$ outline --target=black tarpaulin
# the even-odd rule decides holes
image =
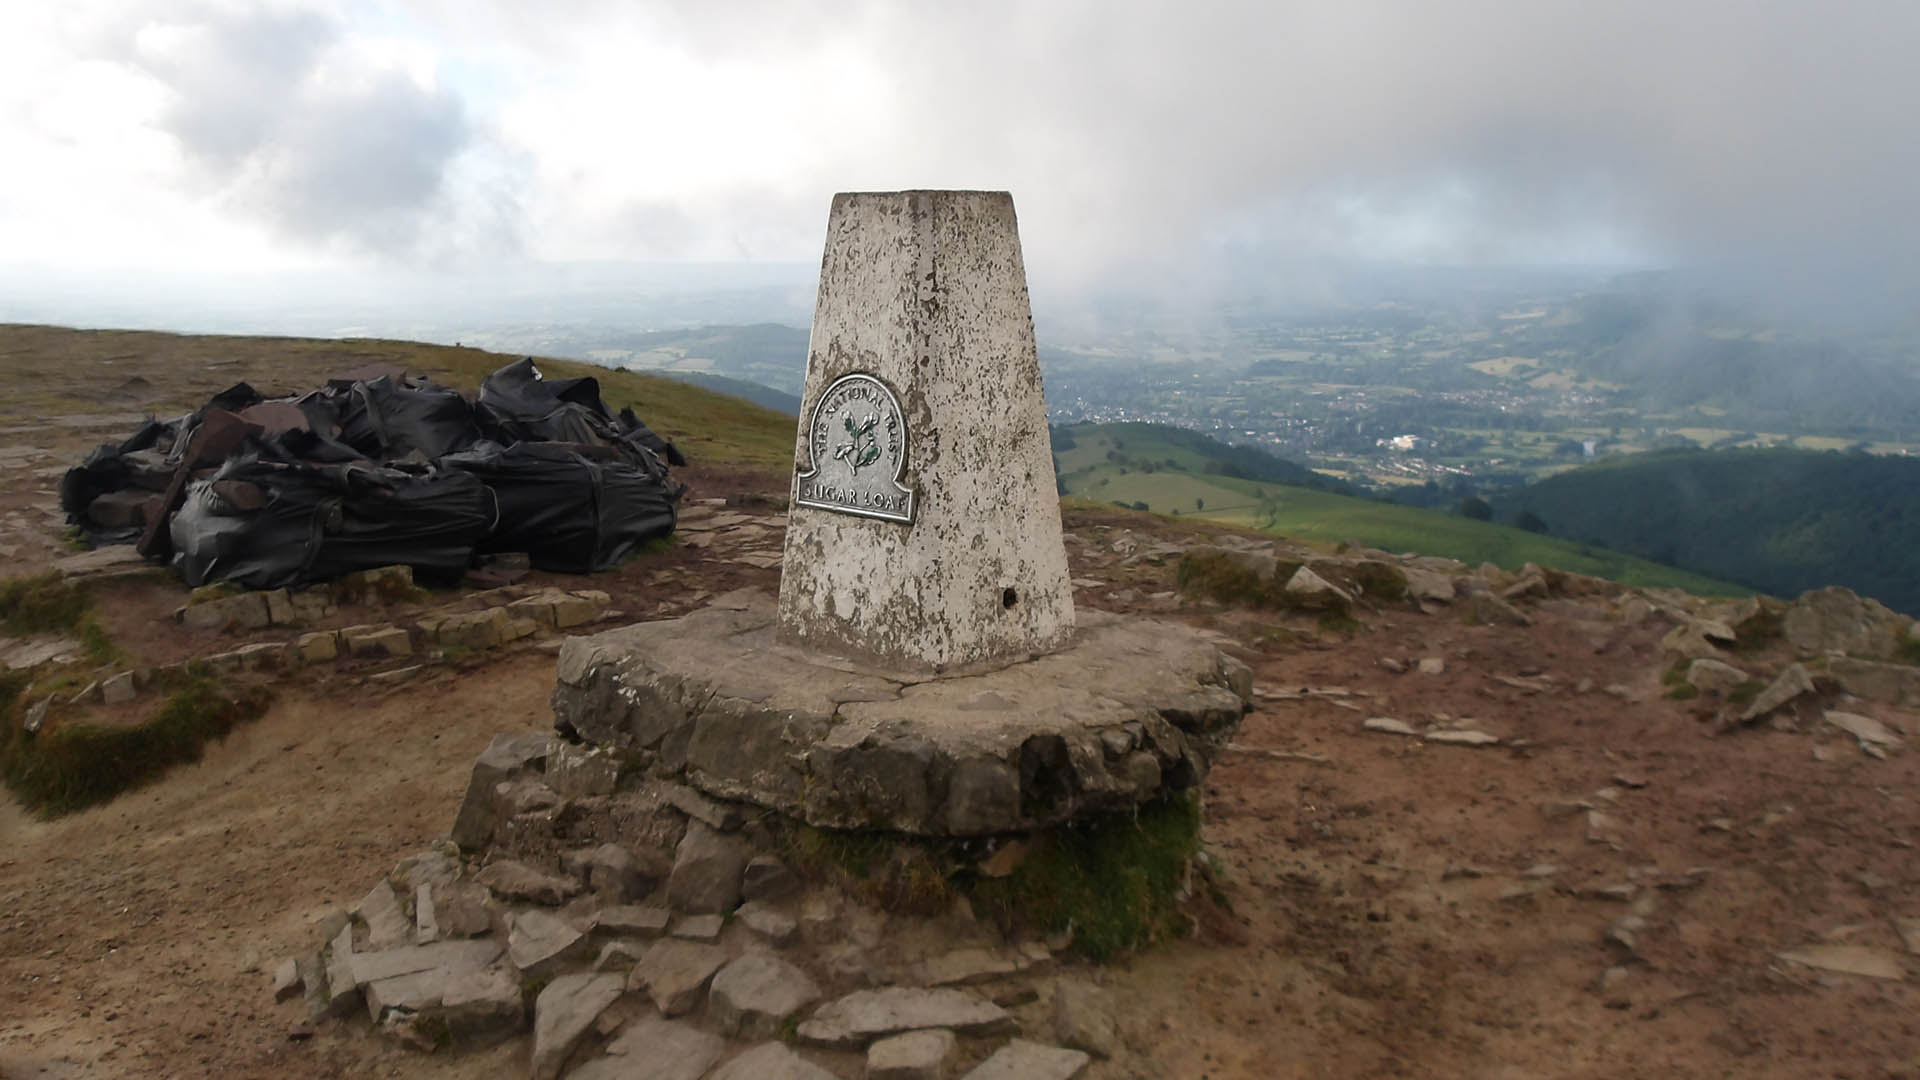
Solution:
[[[682,487],[668,480],[668,464],[685,464],[684,456],[627,410],[611,414],[592,378],[545,380],[530,359],[510,364],[486,378],[477,403],[457,390],[387,370],[370,371],[294,398],[265,398],[245,382],[229,387],[195,412],[171,421],[150,420],[122,444],[102,446],[62,479],[62,507],[95,543],[138,541],[149,558],[169,557],[189,584],[228,579],[255,588],[305,584],[380,565],[407,564],[425,579],[458,577],[478,554],[524,551],[540,569],[587,573],[613,567],[642,544],[672,533]]]
[[[676,494],[648,472],[611,455],[596,458],[569,444],[522,442],[506,448],[490,443],[441,460],[443,466],[473,473],[493,491],[499,503],[499,525],[481,541],[480,553],[526,552],[535,568],[570,573],[597,572],[619,564],[640,545],[671,533],[676,519]]]
[[[174,566],[189,586],[224,579],[256,590],[329,580],[354,571],[404,563],[422,580],[454,581],[464,574],[478,543],[496,523],[495,499],[478,477],[456,470],[364,466],[315,466],[240,458],[229,461],[211,480],[195,483],[170,523]]]

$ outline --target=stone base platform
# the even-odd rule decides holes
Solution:
[[[1199,783],[1217,747],[1231,737],[1251,701],[1251,672],[1196,631],[1181,625],[1085,610],[1072,642],[1058,651],[993,670],[930,676],[885,672],[774,643],[774,602],[758,594],[731,607],[713,606],[677,619],[640,624],[566,641],[560,653],[554,704],[557,726],[587,741],[634,755],[637,765],[674,774],[711,796],[755,804],[822,828],[888,830],[922,836],[963,837],[1027,831],[1134,806]]]

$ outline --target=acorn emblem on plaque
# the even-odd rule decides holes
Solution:
[[[833,380],[815,403],[807,425],[810,466],[796,477],[795,502],[803,506],[911,524],[915,508],[914,490],[900,482],[907,462],[907,433],[903,411],[893,391],[872,374],[855,372]]]

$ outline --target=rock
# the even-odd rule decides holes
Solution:
[[[1440,657],[1426,657],[1418,659],[1417,668],[1418,673],[1425,675],[1436,675],[1444,673],[1446,667],[1444,659]]]
[[[490,864],[477,875],[475,880],[494,894],[505,899],[557,907],[582,891],[579,883],[573,879],[545,874],[516,860],[503,860]]]
[[[443,988],[438,1016],[446,1028],[453,1049],[463,1051],[482,1047],[517,1033],[525,1024],[524,1000],[520,983],[512,971],[500,964],[484,969],[463,973],[450,978]]]
[[[330,661],[337,657],[338,649],[336,637],[332,631],[319,631],[300,635],[294,642],[294,653],[302,662],[315,663]]]
[[[355,953],[351,962],[353,977],[359,983],[370,984],[427,971],[451,973],[479,970],[492,964],[501,956],[502,948],[497,942],[489,940],[440,942],[425,946],[405,945],[384,950]]]
[[[1829,710],[1823,714],[1826,722],[1852,735],[1863,744],[1871,744],[1891,748],[1902,745],[1902,739],[1889,731],[1878,721],[1867,716]]]
[[[1686,679],[1689,684],[1703,692],[1724,693],[1749,680],[1749,675],[1741,669],[1711,657],[1702,657],[1693,660],[1687,669]]]
[[[246,631],[263,629],[272,624],[265,596],[254,591],[235,595],[215,598],[196,603],[191,603],[181,611],[180,622],[192,629],[227,631],[237,630]]]
[[[1724,656],[1721,650],[1705,637],[1698,628],[1689,622],[1675,627],[1661,639],[1660,648],[1668,655],[1686,659],[1710,659]]]
[[[725,1050],[726,1040],[686,1023],[646,1014],[633,1021],[606,1047],[605,1056],[588,1062],[568,1074],[568,1080],[700,1080]]]
[[[1896,930],[1909,954],[1920,955],[1920,918],[1895,918],[1893,922]]]
[[[1867,700],[1906,707],[1920,706],[1920,668],[1905,664],[1885,663],[1848,657],[1832,657],[1829,662],[1829,672],[1846,692]]]
[[[998,1006],[964,991],[949,989],[888,988],[857,991],[822,1006],[796,1032],[802,1042],[838,1049],[857,1049],[878,1037],[925,1028],[946,1028],[962,1035],[983,1035],[1007,1033],[1017,1029],[1012,1016]]]
[[[492,648],[504,642],[509,616],[505,608],[490,608],[483,611],[452,614],[439,619],[431,634],[434,641],[444,647],[460,649],[481,650]]]
[[[33,704],[27,711],[23,721],[23,730],[29,733],[37,733],[44,722],[53,701],[53,697],[46,697]]]
[[[620,760],[613,754],[603,749],[558,741],[548,758],[545,770],[545,783],[562,797],[571,798],[586,796],[611,795],[617,790],[621,774]]]
[[[668,935],[686,940],[708,942],[717,941],[724,926],[725,917],[718,914],[680,916],[668,928]]]
[[[590,622],[606,609],[610,600],[607,593],[589,590],[585,590],[573,593],[562,593],[554,596],[552,604],[553,625],[558,629],[565,629]]]
[[[1120,1044],[1111,1007],[1104,993],[1092,985],[1080,980],[1061,979],[1055,983],[1053,1002],[1053,1021],[1055,1038],[1066,1047],[1084,1051],[1102,1059],[1110,1058],[1118,1051]]]
[[[128,671],[109,677],[101,682],[102,701],[108,705],[122,704],[133,700],[138,695],[134,672]]]
[[[1283,592],[1289,604],[1302,610],[1343,612],[1349,609],[1354,599],[1350,593],[1328,581],[1308,567],[1302,565],[1290,577],[1283,588]]]
[[[1468,596],[1468,613],[1471,620],[1479,624],[1516,626],[1523,627],[1532,625],[1530,618],[1499,597],[1488,591],[1475,591]]]
[[[725,913],[738,906],[741,898],[742,876],[751,852],[745,843],[736,837],[721,833],[695,818],[676,849],[676,857],[668,882],[668,901],[675,910],[693,913]]]
[[[495,787],[512,776],[539,767],[549,755],[556,739],[548,732],[526,732],[497,735],[475,761],[451,834],[453,842],[466,851],[479,850],[488,844],[498,823],[498,816],[493,797]]]
[[[1740,722],[1748,723],[1763,717],[1802,696],[1815,693],[1814,684],[1802,664],[1791,664],[1760,693],[1740,715]]]
[[[557,976],[541,991],[535,1003],[534,1038],[531,1059],[532,1080],[557,1080],[569,1056],[599,1015],[623,993],[623,981],[618,975],[574,974]]]
[[[1523,599],[1546,599],[1550,594],[1548,583],[1542,573],[1536,567],[1534,572],[1524,572],[1520,578],[1501,591],[1501,598],[1510,603],[1515,603]]]
[[[406,944],[412,940],[414,927],[402,908],[389,882],[383,880],[376,884],[355,909],[353,913],[367,925],[369,932],[369,947],[375,950],[389,949]]]
[[[412,654],[411,638],[405,629],[390,625],[358,625],[344,628],[339,631],[339,639],[351,657],[362,658],[404,657]]]
[[[466,938],[484,935],[491,930],[491,919],[488,907],[488,894],[484,888],[470,881],[429,885],[433,898],[433,912],[441,935],[445,937]]]
[[[742,874],[741,891],[743,899],[750,901],[769,900],[781,898],[795,891],[799,884],[798,879],[778,857],[766,854],[759,854],[750,858]]]
[[[767,953],[747,953],[730,962],[713,976],[709,993],[708,1018],[725,1036],[751,1039],[771,1039],[790,1016],[820,998],[820,988],[805,972],[792,964]]]
[[[728,958],[726,951],[716,946],[670,938],[658,941],[649,947],[631,973],[629,982],[635,989],[644,988],[662,1014],[671,1017],[692,1011],[699,1003],[703,989]]]
[[[332,1001],[326,978],[326,963],[321,953],[299,955],[294,960],[299,981],[303,989],[302,997],[308,1017],[317,1021],[333,1012]]]
[[[1780,617],[1781,634],[1801,653],[1808,656],[1839,652],[1856,658],[1885,659],[1897,656],[1910,621],[1874,600],[1863,598],[1847,589],[1835,586],[1807,592],[1788,605]]]
[[[1081,1075],[1091,1062],[1088,1053],[1048,1046],[1016,1038],[964,1075],[963,1080],[1070,1080]]]
[[[1888,980],[1905,980],[1906,968],[1897,955],[1887,950],[1863,946],[1841,945],[1819,945],[1776,953],[1780,959],[1824,970]]]
[[[513,916],[507,940],[507,951],[510,962],[527,978],[539,978],[551,975],[567,965],[582,962],[591,954],[591,943],[585,935],[557,917],[535,908]]]
[[[745,821],[740,804],[719,801],[683,784],[661,784],[663,795],[668,804],[715,830],[730,832],[738,830]]]
[[[608,943],[601,948],[593,963],[591,970],[595,973],[616,973],[625,976],[636,966],[642,954],[641,946],[629,941],[622,940]]]
[[[1402,568],[1407,584],[1407,596],[1419,603],[1451,603],[1455,596],[1454,582],[1451,576],[1437,571],[1408,566]]]
[[[616,844],[607,843],[595,848],[587,861],[587,878],[591,889],[604,901],[618,905],[640,899],[652,892],[662,878],[661,867],[653,866],[635,857],[629,850]]]
[[[328,993],[326,1011],[330,1015],[341,1015],[360,1005],[363,999],[359,982],[355,974],[352,925],[348,924],[339,929],[325,952],[325,985]]]
[[[738,1056],[710,1074],[709,1080],[837,1080],[833,1073],[807,1062],[796,1053],[781,1043],[769,1042],[753,1048]]]
[[[929,958],[921,965],[922,983],[928,986],[948,986],[969,985],[991,981],[1017,972],[1021,968],[1016,960],[993,949],[977,947],[964,947]]]
[[[620,905],[600,910],[595,920],[595,930],[618,935],[648,938],[658,937],[666,931],[671,914],[666,908],[629,905]]]
[[[1469,729],[1428,730],[1423,736],[1426,741],[1447,744],[1473,746],[1497,745],[1500,741],[1499,737],[1481,731]]]
[[[432,886],[424,882],[415,888],[415,914],[413,939],[415,944],[424,945],[436,941],[439,936],[439,926],[433,898]]]
[[[274,999],[276,1003],[282,1003],[302,994],[305,987],[299,964],[294,958],[287,958],[277,966],[275,972]]]
[[[736,920],[777,947],[785,946],[793,940],[797,931],[797,920],[775,909],[763,901],[749,900],[741,905],[734,913]]]
[[[1409,736],[1418,736],[1418,731],[1404,722],[1395,718],[1387,717],[1368,717],[1363,722],[1363,730]]]
[[[936,1029],[910,1032],[877,1040],[867,1050],[865,1080],[942,1080],[947,1060],[952,1056],[957,1044],[956,1036],[950,1031]]]

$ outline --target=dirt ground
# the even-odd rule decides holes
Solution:
[[[1324,634],[1270,615],[1184,606],[1171,596],[1175,559],[1124,558],[1116,538],[1192,539],[1190,527],[1143,515],[1076,510],[1068,518],[1078,603],[1208,626],[1255,669],[1259,703],[1207,782],[1208,844],[1222,864],[1231,915],[1208,914],[1196,933],[1093,973],[1118,1000],[1128,1055],[1089,1069],[1089,1078],[1448,1077],[1920,1077],[1920,958],[1908,953],[1893,920],[1920,918],[1916,755],[1908,747],[1876,760],[1817,716],[1718,736],[1703,707],[1662,696],[1658,622],[1630,629],[1576,603],[1546,602],[1529,629],[1469,625],[1454,612],[1372,611],[1352,635]],[[269,987],[275,962],[314,945],[318,921],[448,829],[472,759],[496,732],[549,726],[552,655],[530,648],[375,691],[351,669],[288,681],[267,716],[210,748],[204,760],[96,809],[44,822],[0,798],[0,1077],[484,1077],[521,1074],[524,1040],[476,1056],[419,1055],[371,1035],[363,1018],[308,1033],[296,1003],[275,1005]],[[676,614],[727,588],[777,583],[777,571],[685,543],[594,580],[631,619]],[[16,572],[62,554],[56,526],[39,520],[59,464],[87,434],[36,429],[27,455],[0,492]],[[135,653],[192,655],[221,644],[182,636],[163,618],[179,587],[141,579],[107,602],[110,630]],[[1836,974],[1781,960],[1779,952],[1820,945],[1856,945],[1892,962],[1899,979]],[[1443,745],[1362,728],[1367,716],[1472,727],[1501,737],[1498,747]],[[777,488],[778,479],[730,470],[690,470],[695,499]],[[1920,734],[1915,716],[1850,702],[1910,738]]]

